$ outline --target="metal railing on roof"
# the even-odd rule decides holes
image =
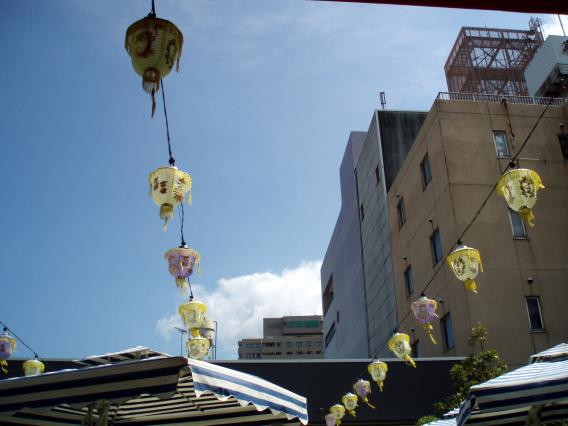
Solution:
[[[547,105],[551,98],[541,97],[522,96],[500,95],[472,93],[448,92],[439,92],[436,100],[453,101],[487,102],[494,102],[498,103],[505,99],[510,104],[539,105]],[[553,98],[550,106],[564,106],[566,102],[564,98]]]

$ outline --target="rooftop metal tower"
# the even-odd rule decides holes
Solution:
[[[523,72],[543,42],[543,38],[539,19],[530,19],[530,30],[513,30],[469,27],[462,27],[445,65],[445,71],[449,92],[475,93],[505,95],[528,96],[528,92]]]

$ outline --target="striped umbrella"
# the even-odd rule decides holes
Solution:
[[[568,345],[562,344],[531,357],[532,363],[481,384],[471,387],[467,398],[460,408],[456,425],[461,426],[467,424],[491,425],[496,424],[525,424],[528,418],[533,418],[537,421],[546,421],[568,419]]]
[[[156,356],[145,359],[131,359],[123,353],[115,353],[83,360],[84,364],[97,364],[96,358],[106,364],[42,374],[38,376],[13,378],[0,381],[0,424],[52,425],[75,424],[94,424],[98,426],[112,424],[158,425],[162,424],[223,425],[245,423],[252,426],[277,422],[283,424],[308,424],[306,399],[289,391],[257,377],[200,361],[190,360],[182,357]],[[127,358],[119,362],[107,360]]]

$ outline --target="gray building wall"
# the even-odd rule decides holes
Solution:
[[[340,168],[341,202],[341,208],[321,269],[322,295],[331,277],[333,282],[334,296],[327,310],[324,304],[324,318],[323,325],[325,344],[325,358],[355,358],[368,357],[367,335],[364,294],[363,269],[361,259],[361,248],[359,228],[358,208],[354,170],[366,136],[366,132],[351,132]]]
[[[375,356],[385,356],[385,343],[397,324],[396,302],[388,223],[387,200],[386,195],[426,116],[427,112],[399,111],[383,111],[374,112],[368,132],[351,132],[340,170],[342,207],[321,268],[322,295],[332,276],[334,291],[333,300],[326,312],[324,307],[324,334],[326,342],[325,358],[353,358]]]
[[[426,116],[427,112],[397,111],[389,111],[381,110],[374,113],[356,168],[357,189],[359,208],[364,214],[361,219],[362,253],[365,287],[369,356],[385,356],[389,354],[385,344],[397,325],[396,301],[387,207],[387,193]],[[377,178],[377,168],[380,176]]]

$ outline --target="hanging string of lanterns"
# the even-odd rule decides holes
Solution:
[[[194,299],[189,280],[195,269],[200,270],[201,258],[199,252],[187,246],[183,235],[184,217],[184,201],[191,205],[192,180],[190,174],[177,168],[172,152],[163,80],[175,65],[178,71],[183,42],[183,34],[173,23],[164,19],[157,18],[155,10],[154,0],[152,0],[152,8],[148,16],[132,24],[127,30],[125,40],[126,49],[131,58],[134,71],[142,77],[144,90],[152,96],[152,117],[154,116],[156,105],[155,95],[161,88],[169,158],[169,167],[160,167],[149,174],[150,195],[155,203],[160,208],[159,214],[164,223],[163,227],[165,232],[176,208],[181,209],[180,221],[181,241],[179,246],[169,249],[164,256],[168,263],[169,272],[174,278],[177,287],[184,295],[188,288],[190,292],[189,301],[181,305],[178,311],[188,331],[189,338],[186,344],[189,357],[202,360],[207,355],[211,345],[211,340],[200,335],[200,329],[205,326],[206,305]]]

